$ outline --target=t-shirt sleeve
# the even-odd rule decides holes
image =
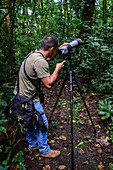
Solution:
[[[39,61],[40,60],[36,60],[34,64],[34,68],[37,74],[38,79],[39,78],[43,78],[48,77],[50,76],[49,67],[49,66],[46,60],[42,59]]]

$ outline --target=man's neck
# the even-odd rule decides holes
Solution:
[[[38,51],[41,52],[43,55],[46,60],[48,57],[48,51],[45,51],[41,49]]]

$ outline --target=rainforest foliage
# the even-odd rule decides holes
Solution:
[[[113,29],[113,6],[112,1],[102,0],[90,0],[92,1],[84,0],[77,1],[69,0],[70,1],[64,0],[55,1],[53,0],[29,0],[25,1],[7,0],[2,0],[0,3],[1,10],[0,8],[0,37],[1,41],[0,50],[0,81],[2,86],[5,83],[14,83],[19,65],[28,53],[35,50],[35,49],[39,49],[41,40],[46,34],[52,34],[58,37],[60,44],[74,40],[77,38],[81,38],[85,44],[75,49],[74,68],[78,74],[82,76],[91,80],[93,86],[97,89],[102,92],[106,92],[110,93],[112,89],[113,77],[112,73],[113,65],[112,67],[113,45],[112,47],[113,41],[112,37]],[[55,62],[51,62],[51,71],[55,66]],[[61,60],[61,56],[56,58],[56,63],[60,57]]]
[[[56,0],[23,0],[0,0],[0,37],[1,41],[0,46],[0,112],[2,112],[12,94],[17,75],[18,69],[20,64],[26,56],[30,52],[40,48],[40,44],[43,37],[48,34],[52,34],[58,37],[60,45],[65,42],[71,42],[77,38],[81,38],[84,44],[77,47],[73,48],[74,53],[73,62],[73,69],[76,73],[78,77],[81,77],[89,82],[90,82],[92,88],[96,90],[103,95],[103,101],[99,101],[99,108],[98,112],[102,117],[103,120],[107,119],[111,119],[111,123],[109,128],[113,128],[113,104],[112,100],[113,86],[113,5],[112,0]],[[61,61],[65,58],[58,56],[55,60],[50,62],[50,72],[54,71],[56,63]],[[69,67],[69,63],[67,60],[63,71],[66,72]],[[0,132],[5,134],[7,127],[1,126]],[[3,124],[6,120],[2,114],[0,123]],[[2,162],[7,165],[8,159],[6,162]],[[13,132],[16,133],[16,128]],[[13,143],[11,138],[11,143]],[[85,89],[82,90],[85,92]]]

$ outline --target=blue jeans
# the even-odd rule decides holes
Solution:
[[[37,146],[39,146],[39,152],[44,153],[42,154],[46,154],[49,153],[51,149],[50,148],[48,144],[47,143],[47,133],[49,132],[45,131],[47,132],[43,132],[42,133],[41,128],[40,126],[38,130],[35,130],[33,126],[30,126],[26,131],[26,138],[28,142],[29,146],[29,148],[33,148]],[[40,100],[39,102],[35,102],[34,105],[35,109],[39,112],[40,112],[42,115],[43,121],[47,128],[48,128],[48,121],[44,112],[44,111],[41,104],[40,105]],[[44,113],[44,114],[43,114],[41,113]]]

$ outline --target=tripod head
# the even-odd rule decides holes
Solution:
[[[73,57],[71,56],[74,56],[74,51],[71,50],[66,56],[65,59],[66,61],[68,58],[69,61],[73,60]]]

